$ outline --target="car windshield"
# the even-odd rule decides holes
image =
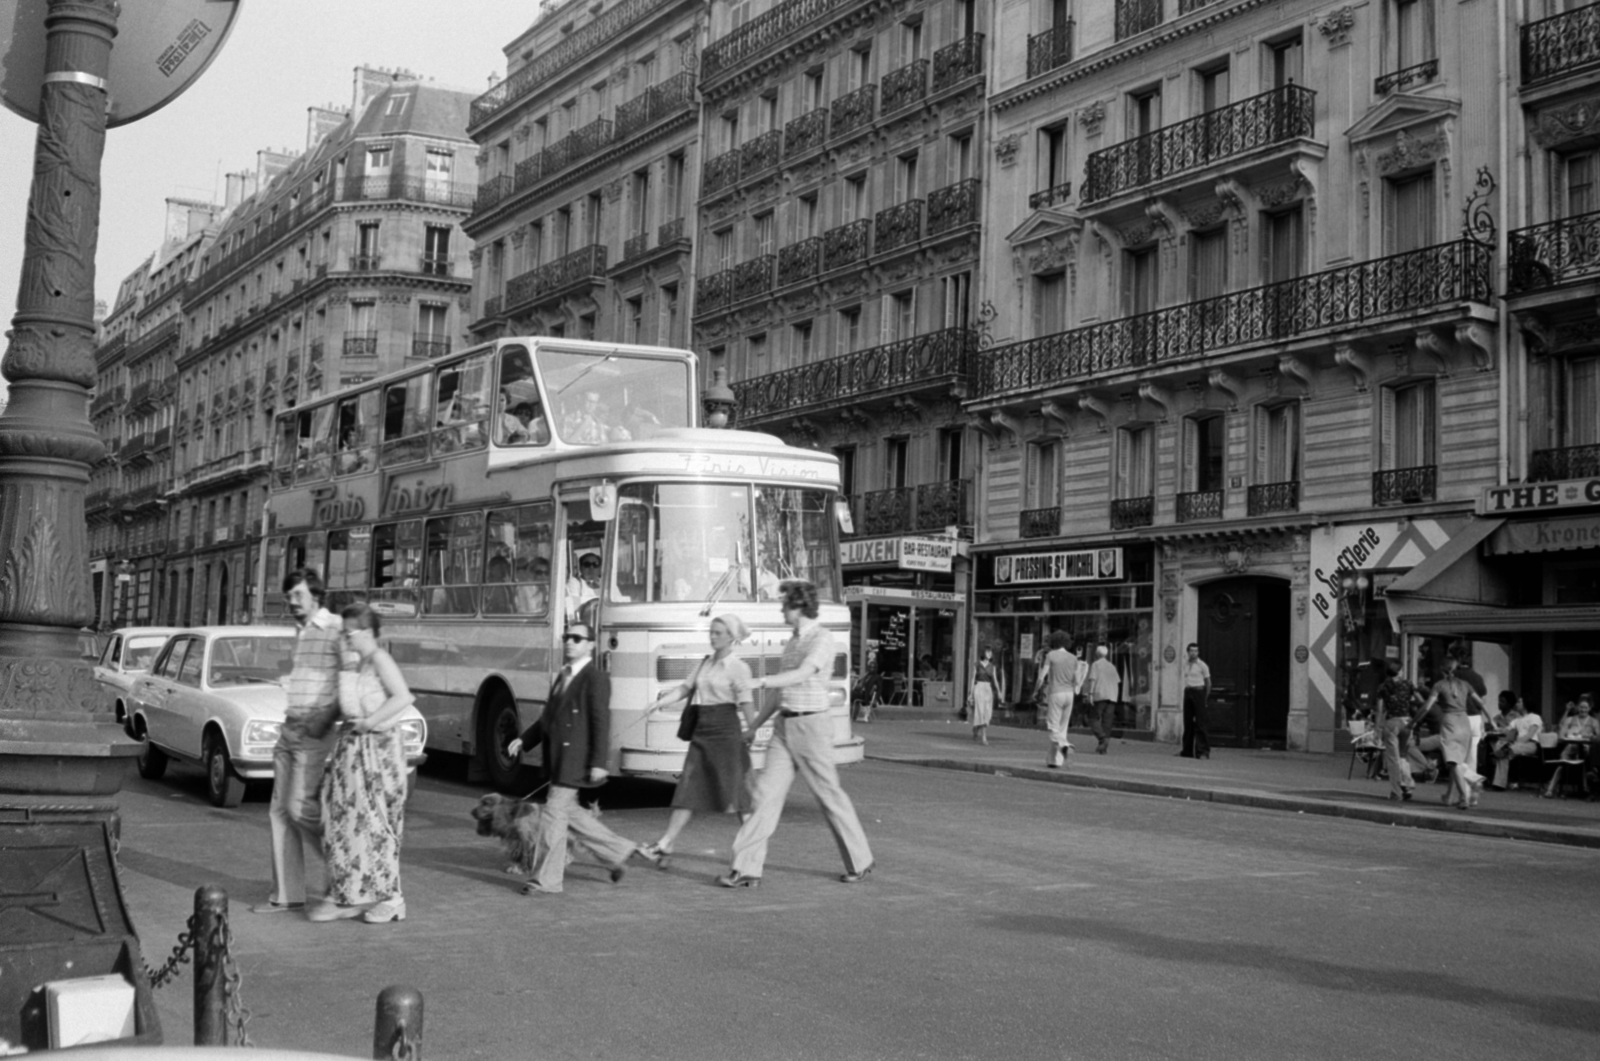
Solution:
[[[125,671],[141,671],[149,669],[161,647],[168,640],[166,635],[148,637],[129,638],[125,647],[123,666]]]
[[[212,646],[207,683],[213,687],[244,684],[277,682],[289,673],[296,639],[289,635],[219,637]]]

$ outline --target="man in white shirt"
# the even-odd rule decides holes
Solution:
[[[1211,687],[1211,676],[1208,665],[1200,658],[1198,644],[1192,643],[1186,647],[1187,657],[1182,667],[1183,695],[1183,727],[1181,756],[1190,758],[1209,757],[1209,741],[1203,729],[1203,718]]]
[[[1051,649],[1042,662],[1036,683],[1035,694],[1041,689],[1046,691],[1047,725],[1052,741],[1052,750],[1046,764],[1049,768],[1058,768],[1064,765],[1066,755],[1074,750],[1068,737],[1068,727],[1078,683],[1078,658],[1067,648],[1069,640],[1065,631],[1057,630],[1051,634]]]

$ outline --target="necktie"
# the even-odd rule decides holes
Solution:
[[[570,664],[563,667],[559,673],[554,691],[559,692],[565,688],[572,676],[572,670]]]

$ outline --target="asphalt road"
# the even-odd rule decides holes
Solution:
[[[843,772],[879,861],[866,885],[838,884],[839,854],[807,793],[793,793],[760,890],[729,892],[710,883],[727,861],[732,820],[696,819],[665,874],[639,863],[617,887],[595,866],[572,867],[564,896],[521,898],[494,844],[475,836],[467,812],[482,791],[430,767],[409,808],[404,866],[410,920],[398,925],[325,924],[243,911],[269,889],[266,805],[259,793],[233,812],[205,805],[198,773],[177,768],[161,783],[137,781],[122,795],[124,887],[151,960],[175,940],[200,883],[221,883],[233,897],[235,944],[256,1044],[369,1056],[374,996],[388,983],[414,984],[426,997],[426,1058],[1183,1058],[1576,1058],[1600,1055],[1600,951],[1595,947],[1600,852],[1482,839],[872,762]],[[666,821],[667,787],[637,782],[607,793],[606,820],[622,834],[652,840]],[[190,978],[157,994],[169,1043],[188,1042]]]

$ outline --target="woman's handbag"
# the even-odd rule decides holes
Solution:
[[[698,676],[706,661],[703,658],[690,681],[688,701],[682,713],[677,735],[679,739],[687,742],[691,740],[698,722],[699,712],[699,706],[695,701],[697,686]]]

